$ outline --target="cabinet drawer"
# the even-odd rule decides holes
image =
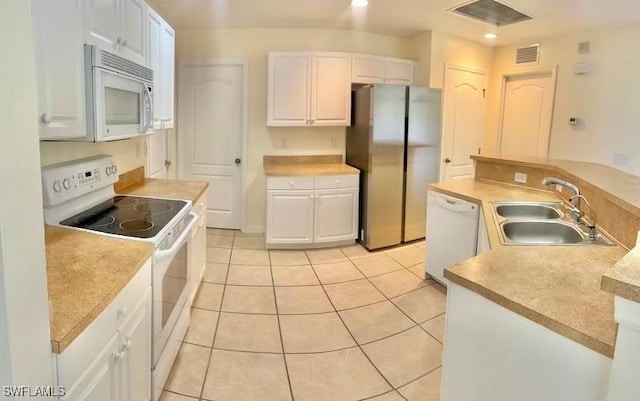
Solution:
[[[127,316],[131,313],[151,285],[151,259],[149,259],[139,271],[116,297],[94,321],[57,357],[57,367],[59,378],[59,385],[70,386],[80,377],[125,321]]]
[[[354,174],[355,175],[343,175],[323,176],[315,177],[315,189],[333,189],[348,188],[357,187],[359,184],[359,176]]]
[[[303,190],[314,189],[314,177],[267,177],[267,190],[285,190],[289,189],[294,190]]]

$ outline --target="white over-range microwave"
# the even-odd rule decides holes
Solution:
[[[153,129],[153,70],[103,50],[93,45],[85,45],[86,104],[87,120],[87,135],[84,140],[98,142],[126,139],[150,133]]]

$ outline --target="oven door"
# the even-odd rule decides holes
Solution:
[[[109,141],[129,138],[147,133],[152,129],[153,117],[152,85],[118,73],[100,68],[94,67],[94,89],[95,137],[95,141]]]
[[[153,345],[153,366],[156,367],[161,357],[164,362],[167,358],[171,361],[166,361],[170,368],[176,355],[162,355],[167,351],[171,350],[170,354],[176,353],[184,333],[173,333],[178,326],[186,333],[186,325],[179,323],[185,320],[183,314],[189,315],[188,301],[190,285],[190,267],[191,237],[190,233],[193,226],[197,221],[197,215],[189,213],[191,220],[186,224],[176,240],[166,249],[158,248],[155,252],[153,258],[153,279],[152,283],[153,303],[153,316],[152,320],[154,340]]]

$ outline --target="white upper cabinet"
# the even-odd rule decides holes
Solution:
[[[412,85],[414,81],[414,76],[415,62],[412,60],[393,58],[361,54],[354,54],[352,64],[352,83],[368,84],[379,83],[383,83],[407,85]]]
[[[85,16],[84,20],[85,32],[85,42],[98,46],[106,50],[117,54],[139,64],[146,65],[146,36],[145,32],[146,6],[143,0],[85,0]]]
[[[166,129],[174,127],[174,112],[175,58],[175,33],[172,27],[165,22],[152,8],[148,7],[147,14],[147,26],[148,48],[147,64],[154,72],[154,129]]]
[[[86,136],[84,59],[83,38],[83,2],[79,0],[32,0],[32,7],[38,99],[38,115],[33,118],[38,118],[40,137],[43,140],[67,139]]]
[[[350,95],[351,55],[347,53],[309,52],[271,52],[269,56],[268,89],[268,126],[346,126],[350,124]]]

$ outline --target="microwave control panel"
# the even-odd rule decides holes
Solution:
[[[45,207],[55,206],[91,192],[113,184],[118,181],[118,171],[115,162],[111,156],[104,155],[48,166],[42,169],[43,194]]]

